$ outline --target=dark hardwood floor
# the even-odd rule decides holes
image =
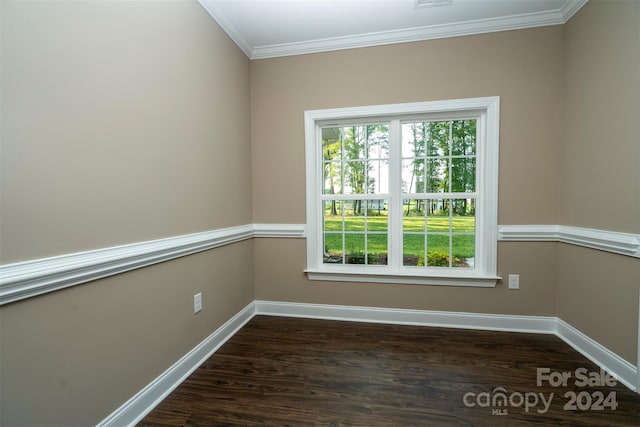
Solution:
[[[586,376],[599,381],[600,369],[555,336],[485,331],[257,316],[225,344],[141,422],[138,426],[220,426],[224,425],[317,426],[640,426],[640,396],[621,385],[598,385],[579,387]],[[537,368],[548,368],[553,379],[565,372],[572,374],[565,385],[552,386],[546,381],[537,386]],[[566,404],[572,405],[571,392],[576,395],[575,410],[564,409]],[[501,404],[500,396],[506,396],[506,406]]]

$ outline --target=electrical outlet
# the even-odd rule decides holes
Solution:
[[[202,293],[199,293],[194,295],[194,314],[197,313],[202,310]]]
[[[519,275],[517,274],[510,274],[508,278],[508,288],[511,289],[519,289]]]

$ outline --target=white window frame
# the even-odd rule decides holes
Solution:
[[[307,222],[306,227],[307,249],[307,267],[305,271],[310,280],[465,286],[482,287],[494,287],[500,278],[497,274],[497,236],[499,133],[500,97],[475,98],[315,110],[305,111],[306,181]],[[401,213],[402,193],[399,189],[400,165],[394,165],[394,159],[400,158],[400,145],[392,135],[399,131],[393,127],[414,115],[429,119],[444,120],[463,116],[477,119],[476,176],[477,205],[476,210],[476,248],[474,268],[436,268],[403,266],[391,261],[392,252],[402,251],[402,218],[389,217],[389,265],[346,265],[326,264],[322,262],[323,248],[322,190],[323,186],[322,163],[322,144],[321,127],[333,122],[340,123],[351,121],[373,120],[377,123],[390,123],[390,187],[397,186],[398,190],[390,189],[389,204],[399,204]]]

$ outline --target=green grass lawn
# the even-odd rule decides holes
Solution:
[[[405,257],[419,257],[424,255],[425,245],[425,230],[428,252],[435,251],[449,253],[449,235],[433,233],[448,233],[450,229],[450,217],[443,215],[438,216],[434,215],[428,217],[425,227],[425,218],[416,216],[403,217],[403,252]],[[368,254],[387,254],[387,246],[388,216],[371,216],[366,218],[367,240],[366,245]],[[365,216],[345,216],[344,223],[346,253],[365,253]],[[325,216],[324,228],[325,232],[325,247],[329,254],[342,254],[342,235],[331,233],[331,231],[341,232],[343,228],[342,218],[338,216]],[[452,239],[452,252],[455,257],[464,259],[474,257],[474,250],[475,244],[474,235],[454,235]],[[453,216],[451,222],[451,232],[475,232],[475,218],[471,216]]]

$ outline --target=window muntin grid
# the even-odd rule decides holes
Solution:
[[[458,120],[418,121],[403,122],[401,147],[403,207],[403,266],[461,268],[475,268],[475,244],[476,184],[477,178],[476,161],[477,119],[460,119]]]

